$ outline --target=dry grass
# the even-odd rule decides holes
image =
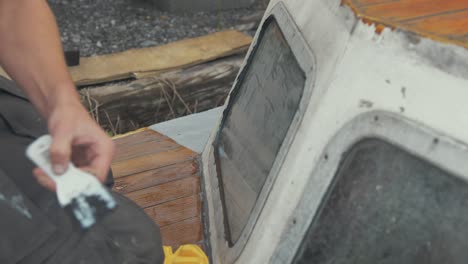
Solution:
[[[196,100],[193,106],[190,106],[179,93],[175,84],[170,79],[161,79],[154,77],[155,81],[154,83],[160,90],[160,97],[164,100],[160,100],[154,110],[155,122],[168,120],[195,113],[197,112],[198,104],[198,100]],[[91,116],[110,136],[114,136],[138,129],[145,126],[144,125],[129,119],[123,120],[120,114],[111,117],[108,112],[104,110],[100,102],[91,96],[89,91],[93,88],[85,88],[80,91],[82,104],[88,109]],[[169,108],[169,115],[159,121],[156,117],[161,117],[160,113],[161,109],[166,106]],[[183,106],[183,111],[176,111],[176,108],[181,105]]]

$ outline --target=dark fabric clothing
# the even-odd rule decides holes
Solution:
[[[47,133],[47,124],[30,103],[24,93],[15,86],[13,82],[0,76],[0,118],[2,119],[4,127],[8,128],[8,132],[20,137],[32,139],[38,138],[38,137]],[[111,171],[104,184],[111,188],[114,183]]]
[[[71,264],[78,263],[82,264],[105,263],[163,263],[163,254],[159,230],[148,216],[130,200],[123,196],[119,195],[113,195],[120,206],[111,217],[104,218],[100,224],[95,225],[85,234],[78,232],[74,232],[46,263],[54,263]]]
[[[18,90],[12,82],[0,77],[0,263],[5,264],[15,263],[26,264],[78,264],[159,263],[163,263],[163,253],[159,229],[142,209],[129,200],[118,194],[112,193],[118,204],[118,208],[85,232],[78,228],[59,205],[55,193],[49,192],[37,183],[32,175],[33,164],[25,157],[25,149],[34,139],[43,134],[47,133],[46,123],[36,112],[22,92]],[[111,185],[113,181],[111,175],[107,183]]]

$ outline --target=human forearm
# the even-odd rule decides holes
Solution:
[[[66,67],[58,31],[54,17],[46,2],[42,0],[0,0],[0,63],[11,77],[19,84],[42,115],[47,118],[55,107],[69,103],[76,103],[79,99]]]
[[[52,144],[50,150],[50,156],[55,173],[60,174],[64,173],[71,160],[81,168],[92,172],[103,182],[111,163],[114,150],[113,142],[99,126],[95,123],[81,104],[77,93],[69,75],[65,62],[55,19],[45,0],[0,0],[0,63],[9,74],[27,94],[29,98],[43,116],[47,119],[48,129],[52,137]],[[34,173],[40,183],[51,190],[55,189],[54,182],[43,173],[40,169],[36,169]]]

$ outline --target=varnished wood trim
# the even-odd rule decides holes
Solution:
[[[178,180],[195,175],[198,175],[199,168],[197,162],[192,160],[188,160],[183,162],[163,167],[161,167],[151,170],[115,179],[115,184],[114,189],[118,192],[123,194],[147,188],[157,185],[166,183],[172,181]]]
[[[163,184],[158,185],[148,188],[128,193],[125,195],[139,205],[140,207],[145,208],[181,198],[194,195],[200,193],[200,181],[198,176],[192,176],[179,180],[173,181]]]
[[[200,195],[196,194],[191,196],[185,197],[168,202],[158,205],[149,207],[144,210],[152,219],[154,219],[159,226],[162,227],[169,225],[195,217],[200,216],[201,212],[201,206]]]

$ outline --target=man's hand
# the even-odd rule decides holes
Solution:
[[[52,137],[52,144],[50,150],[51,159],[55,174],[64,174],[70,161],[76,166],[95,175],[102,183],[105,180],[111,163],[114,152],[114,145],[112,141],[100,127],[95,122],[89,115],[79,101],[73,101],[58,105],[51,111],[48,117],[48,124],[49,132]],[[50,190],[55,191],[55,184],[41,169],[35,168],[34,174],[39,183]]]

